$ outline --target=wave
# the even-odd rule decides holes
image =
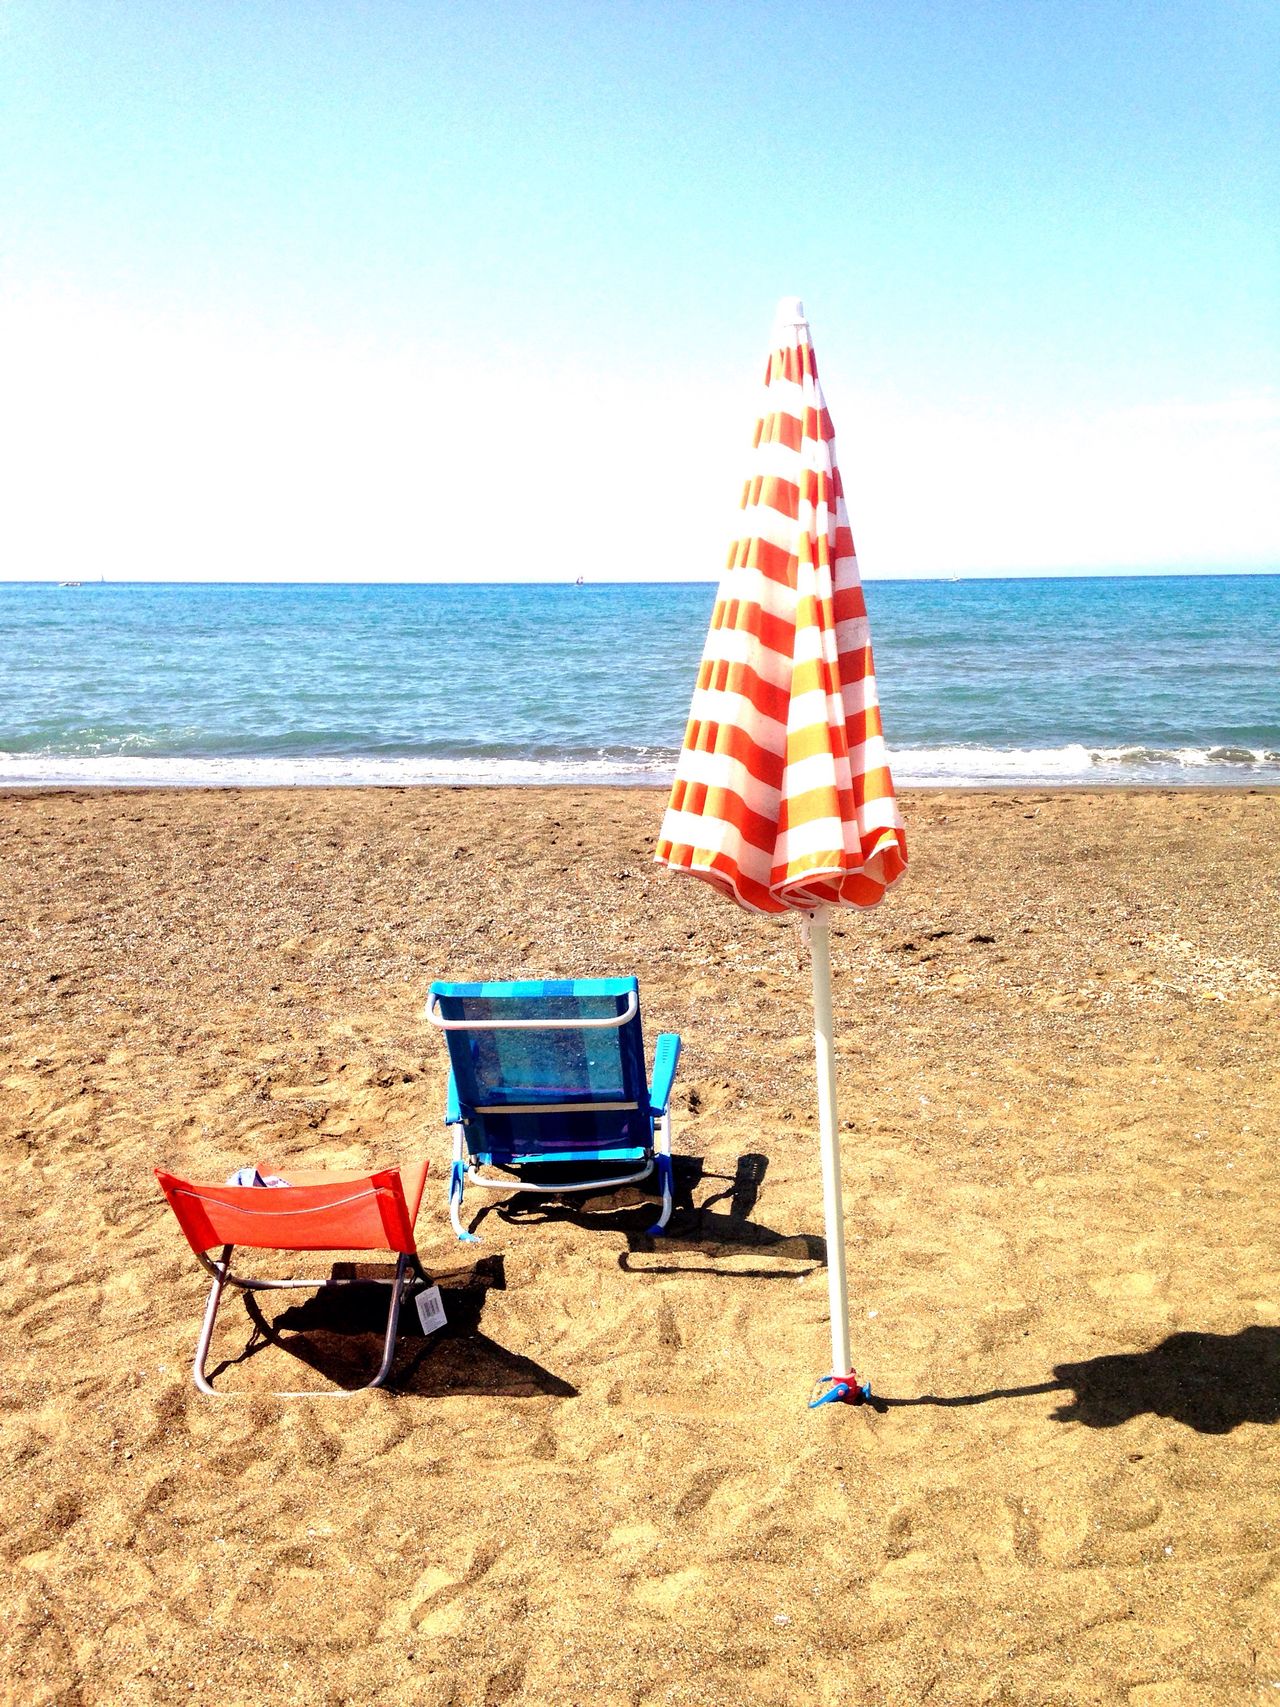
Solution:
[[[86,786],[101,787],[272,787],[560,784],[650,785],[671,781],[675,756],[625,758],[610,754],[568,757],[477,756],[446,758],[430,755],[396,756],[222,756],[32,755],[0,753],[0,787]]]
[[[1102,747],[1074,743],[1052,748],[999,748],[977,745],[963,745],[896,749],[891,756],[894,781],[903,786],[993,786],[1027,784],[1098,785],[1122,786],[1148,783],[1172,786],[1240,785],[1251,777],[1280,786],[1280,751],[1228,746],[1166,748],[1142,744]]]
[[[567,755],[496,754],[481,756],[395,755],[162,756],[0,753],[0,787],[237,787],[556,785],[662,786],[672,781],[676,755],[668,750],[614,751]],[[962,745],[894,749],[890,759],[896,783],[905,787],[989,787],[1028,785],[1122,786],[1140,784],[1172,786],[1280,785],[1280,751],[1230,746],[1164,748],[1147,745],[1096,747],[1075,743],[1058,747],[1016,748]]]

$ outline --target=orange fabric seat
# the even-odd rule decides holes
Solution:
[[[413,1230],[429,1166],[425,1161],[403,1169],[343,1173],[290,1169],[287,1185],[274,1187],[197,1184],[160,1169],[155,1170],[160,1186],[193,1250],[198,1254],[221,1245],[278,1250],[386,1250],[411,1255],[415,1249]],[[259,1163],[259,1174],[271,1174],[275,1169]]]

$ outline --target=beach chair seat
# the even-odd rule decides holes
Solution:
[[[327,1289],[370,1282],[332,1277],[326,1280],[251,1278],[231,1272],[234,1248],[288,1252],[317,1251],[386,1251],[396,1254],[382,1359],[377,1372],[363,1388],[330,1390],[332,1397],[383,1385],[392,1364],[401,1303],[414,1276],[425,1279],[416,1254],[414,1228],[429,1165],[424,1161],[409,1167],[366,1173],[288,1169],[288,1185],[237,1185],[194,1183],[162,1169],[154,1170],[162,1191],[199,1261],[214,1277],[194,1362],[194,1380],[200,1391],[217,1397],[204,1371],[219,1305],[227,1284],[249,1292],[290,1288]],[[264,1164],[257,1169],[262,1178],[274,1172]],[[282,1393],[278,1397],[326,1395]]]
[[[453,1158],[449,1184],[450,1218],[459,1239],[475,1238],[460,1223],[466,1182],[492,1190],[538,1192],[551,1195],[604,1193],[655,1174],[662,1208],[650,1234],[664,1231],[672,1209],[670,1096],[680,1049],[679,1035],[667,1032],[657,1039],[652,1082],[646,1075],[637,979],[633,978],[458,983],[434,982],[430,989],[426,1016],[443,1034],[451,1061],[444,1119],[453,1132]]]

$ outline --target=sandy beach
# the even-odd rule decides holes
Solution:
[[[4,1161],[0,1700],[20,1706],[137,1703],[707,1704],[902,1703],[1204,1707],[1280,1698],[1280,795],[1271,792],[1058,792],[906,794],[912,871],[880,910],[835,921],[833,959],[854,1347],[875,1406],[804,1408],[829,1348],[807,973],[791,927],[752,917],[650,864],[663,796],[648,790],[470,789],[11,793],[0,798],[0,1132]],[[444,1049],[420,1017],[430,979],[631,973],[640,976],[647,1031],[684,1035],[673,1121],[679,1203],[666,1241],[647,1239],[648,1204],[626,1192],[595,1213],[467,1199],[482,1245],[458,1246],[445,1217]],[[450,1326],[432,1340],[406,1324],[389,1392],[276,1402],[271,1387],[354,1385],[377,1363],[376,1319],[363,1306],[269,1305],[290,1352],[262,1342],[238,1298],[223,1311],[216,1401],[197,1394],[188,1369],[207,1286],[153,1182],[155,1164],[217,1180],[250,1160],[351,1168],[423,1155],[433,1164],[417,1232],[424,1265],[442,1286]]]

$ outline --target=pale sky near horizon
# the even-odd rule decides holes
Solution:
[[[865,576],[1280,567],[1280,178],[1276,133],[1280,10],[1263,0],[821,4],[431,4],[424,0],[223,0],[202,7],[170,0],[0,0],[0,579],[715,579],[729,542],[776,298],[799,293],[808,307]]]

